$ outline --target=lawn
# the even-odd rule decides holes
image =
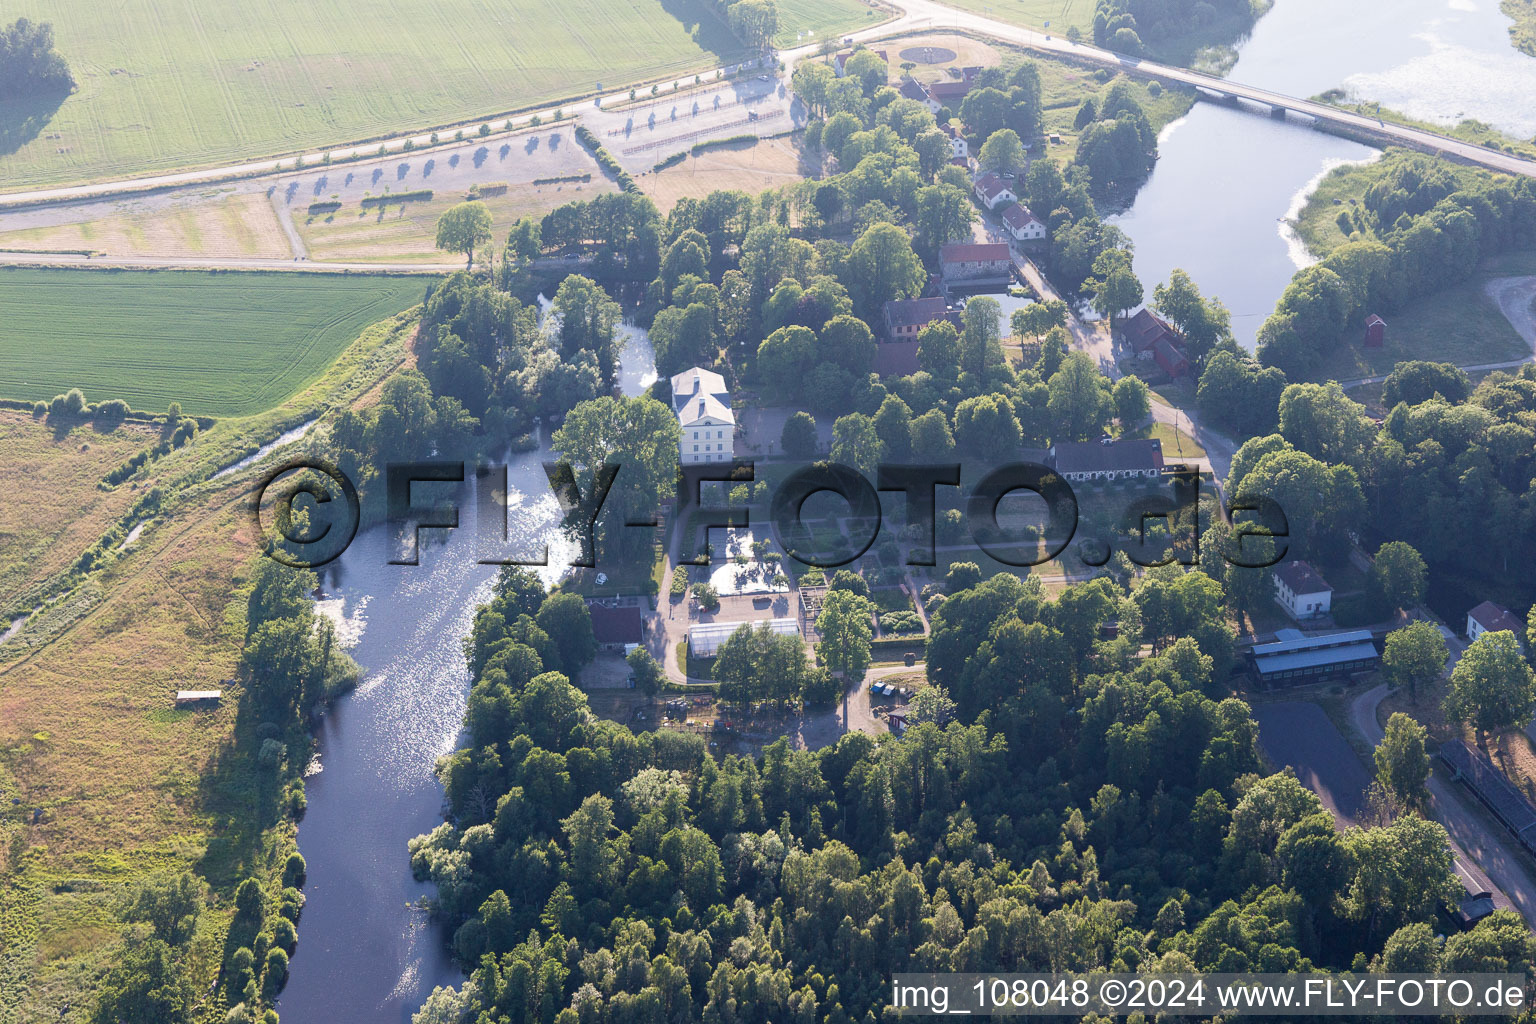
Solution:
[[[1483,290],[1487,281],[1493,277],[1536,275],[1536,250],[1501,255],[1485,263],[1473,278],[1417,299],[1389,316],[1385,345],[1378,349],[1362,349],[1358,330],[1350,330],[1327,355],[1314,377],[1320,380],[1346,380],[1389,373],[1398,361],[1418,359],[1474,365],[1531,357],[1531,347]]]
[[[465,191],[436,192],[431,199],[365,207],[351,201],[332,213],[308,214],[306,202],[295,203],[290,212],[311,258],[316,260],[367,263],[444,263],[463,256],[435,249],[436,222],[447,209],[465,200]],[[513,184],[504,192],[481,199],[492,213],[494,237],[502,239],[521,216],[541,217],[556,207],[575,201],[588,201],[601,194],[618,190],[594,165],[591,182],[567,182],[545,185]]]
[[[422,301],[426,278],[349,275],[56,270],[15,269],[0,274],[0,397],[39,401],[76,386],[92,401],[119,397],[138,410],[159,411],[178,400],[188,414],[233,416],[253,414],[278,404],[316,378],[365,327]]]
[[[79,88],[59,105],[0,104],[0,180],[7,188],[109,177],[272,154],[477,118],[624,83],[706,67],[741,55],[741,48],[706,0],[513,0],[497,4],[450,0],[429,4],[397,0],[263,0],[209,5],[192,0],[126,0],[110,5],[80,0],[40,0],[11,12],[54,24],[57,48],[73,69]],[[824,25],[868,22],[856,0],[788,0],[784,18]]]

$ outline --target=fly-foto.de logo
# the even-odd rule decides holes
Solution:
[[[839,462],[816,462],[778,473],[767,497],[767,520],[784,554],[807,566],[831,568],[854,562],[874,545],[886,516],[881,494],[893,498],[908,544],[904,560],[910,566],[936,566],[940,507],[959,505],[966,542],[1001,564],[1027,568],[1059,557],[1079,534],[1083,510],[1072,484],[1050,465],[1022,461],[967,472],[961,464],[879,465],[871,477]],[[463,510],[471,507],[480,563],[538,566],[549,565],[549,549],[513,551],[509,518],[528,513],[510,503],[507,465],[431,460],[387,464],[382,473],[383,507],[376,520],[389,524],[397,538],[390,564],[419,565],[421,531],[463,529]],[[267,554],[285,564],[313,569],[335,560],[347,549],[363,520],[364,502],[349,475],[330,463],[302,460],[269,471],[258,487],[251,511]],[[1117,506],[1122,535],[1132,540],[1119,548],[1138,566],[1199,563],[1201,474],[1177,465]],[[624,466],[608,462],[587,472],[562,461],[541,463],[551,493],[563,513],[562,526],[577,544],[570,566],[596,568],[597,538],[611,530],[654,529],[663,521],[661,503],[637,511],[624,496]],[[753,460],[678,467],[673,515],[701,530],[751,528],[754,508],[742,503],[705,503],[707,484],[724,491],[758,480]],[[1279,563],[1288,553],[1289,526],[1282,508],[1262,496],[1231,503],[1224,509],[1234,528],[1222,556],[1231,564],[1255,569]],[[832,518],[846,530],[847,542],[830,551],[817,544],[814,522]],[[1108,542],[1080,544],[1079,558],[1088,566],[1106,565],[1114,553]],[[1011,498],[1031,503],[1036,516],[1008,515],[1003,508]],[[680,561],[696,565],[710,565],[707,544],[704,553]]]

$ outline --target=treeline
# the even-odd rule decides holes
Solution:
[[[366,491],[386,463],[429,457],[433,452],[460,459],[522,437],[534,427],[534,418],[564,415],[575,405],[607,393],[617,378],[621,308],[594,281],[577,274],[566,277],[556,292],[548,316],[541,320],[538,308],[507,293],[499,285],[459,271],[432,289],[424,306],[416,348],[416,368],[396,374],[385,383],[378,402],[363,410],[346,410],[330,432],[342,465]]]
[[[1371,313],[1390,314],[1412,299],[1470,278],[1484,259],[1499,253],[1536,246],[1536,185],[1531,179],[1466,170],[1453,174],[1434,158],[1397,151],[1382,160],[1378,180],[1367,191],[1361,213],[1350,220],[1350,240],[1295,275],[1258,334],[1260,361],[1295,378],[1311,375],[1325,351],[1337,344],[1352,344],[1363,333],[1365,317]]]
[[[1219,24],[1227,24],[1231,36],[1235,37],[1255,20],[1255,0],[1098,0],[1093,21],[1093,37],[1095,45],[1138,56],[1145,53],[1149,44],[1154,47],[1172,37],[1207,31]]]
[[[52,24],[47,22],[35,23],[22,16],[0,32],[0,99],[26,98],[72,91],[75,81],[66,61],[55,50]]]
[[[1504,911],[1439,945],[1431,926],[1437,903],[1455,891],[1444,829],[1415,815],[1340,834],[1317,798],[1288,773],[1263,778],[1248,706],[1218,695],[1232,638],[1215,580],[1173,567],[1155,570],[1132,590],[1107,578],[1073,586],[1051,602],[1038,581],[999,575],[956,592],[935,612],[929,678],[954,695],[955,722],[916,724],[903,739],[852,734],[819,751],[794,750],[782,739],[753,758],[712,756],[701,737],[669,731],[638,733],[595,717],[561,671],[553,644],[530,628],[529,613],[544,614],[536,593],[498,594],[471,644],[478,675],[467,716],[471,744],[443,764],[453,818],[410,844],[415,872],[438,883],[435,913],[453,928],[455,953],[472,975],[458,990],[439,989],[416,1020],[535,1021],[556,1024],[654,1019],[842,1022],[879,1019],[887,1008],[889,975],[898,971],[1201,970],[1527,970],[1533,941],[1517,916]],[[1117,620],[1120,636],[1105,640],[1101,626]]]
[[[295,950],[307,870],[303,856],[290,848],[290,852],[266,851],[257,856],[253,874],[242,879],[222,901],[211,899],[207,882],[192,872],[153,874],[126,896],[120,913],[127,927],[112,970],[103,978],[90,1019],[96,1024],[119,1024],[129,1021],[181,1024],[207,1020],[211,1011],[230,1024],[279,1024],[275,1005],[289,977],[289,959]],[[261,557],[255,564],[245,602],[246,632],[240,662],[241,689],[225,697],[239,700],[233,744],[220,754],[223,765],[249,787],[238,802],[239,827],[261,831],[301,818],[307,805],[303,773],[312,753],[311,714],[358,680],[360,670],[338,645],[331,624],[315,612],[310,596],[318,584],[316,574]],[[193,977],[207,970],[211,929],[222,939],[209,989],[194,988]]]

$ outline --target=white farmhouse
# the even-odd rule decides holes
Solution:
[[[1299,560],[1290,560],[1281,565],[1276,571],[1273,577],[1277,601],[1292,618],[1299,622],[1317,618],[1329,614],[1331,610],[1332,589],[1315,569],[1306,562]]]
[[[1486,632],[1510,631],[1523,648],[1525,625],[1509,611],[1496,605],[1489,601],[1485,601],[1469,611],[1467,618],[1466,633],[1469,641],[1475,641]]]
[[[734,458],[735,423],[726,386],[720,374],[698,367],[693,367],[671,378],[673,411],[678,417],[681,430],[680,461],[683,465],[729,461]]]
[[[1045,240],[1047,233],[1046,225],[1036,217],[1028,207],[1021,203],[1016,203],[1003,211],[1002,221],[1012,237],[1018,242],[1033,242]]]

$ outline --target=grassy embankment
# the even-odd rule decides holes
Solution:
[[[1530,159],[1536,159],[1536,143],[1511,136],[1481,121],[1466,119],[1453,126],[1417,119],[1374,102],[1346,102],[1340,90],[1331,90],[1313,98],[1318,101],[1349,111],[1388,122],[1444,135],[1466,142]]]
[[[1379,349],[1363,349],[1357,332],[1352,329],[1334,347],[1315,376],[1319,379],[1347,380],[1388,373],[1399,360],[1425,359],[1475,365],[1529,357],[1532,350],[1486,293],[1485,286],[1493,278],[1536,274],[1536,251],[1501,254],[1486,262],[1474,277],[1414,300],[1390,316],[1385,345]],[[1340,213],[1351,211],[1361,203],[1366,191],[1400,155],[1391,151],[1381,161],[1340,167],[1327,174],[1307,201],[1293,227],[1314,255],[1324,255],[1347,240],[1338,221]],[[1453,166],[1455,173],[1469,175],[1485,173]]]
[[[165,507],[137,542],[54,600],[70,614],[38,616],[1,648],[8,660],[0,669],[0,1019],[85,1020],[99,975],[116,957],[121,900],[147,875],[191,869],[212,886],[216,901],[189,947],[184,966],[200,993],[207,990],[220,964],[232,888],[244,877],[271,878],[292,846],[294,827],[283,806],[283,779],[254,759],[256,722],[239,714],[240,687],[231,684],[244,634],[245,582],[255,558],[248,513],[250,474],[197,482],[282,426],[365,401],[380,381],[404,361],[416,321],[410,312],[366,329],[317,380],[274,407],[241,420],[224,421],[148,467],[125,491],[164,487]],[[0,423],[0,471],[9,479],[40,457],[53,465],[53,521],[67,521],[70,502],[88,510],[80,530],[112,517],[95,505],[121,499],[96,489],[105,455],[142,443],[142,428],[129,425],[99,436],[86,426],[64,433],[26,416],[8,414]],[[177,688],[223,688],[227,699],[218,711],[175,711],[170,698]],[[14,578],[15,546],[6,546],[0,578]],[[222,1020],[222,1008],[209,1004],[204,1016]]]
[[[419,302],[427,282],[424,278],[315,274],[277,274],[13,269],[0,271],[0,368],[0,397],[36,401],[79,386],[91,401],[120,398],[137,410],[160,412],[177,400],[188,415],[243,416],[267,410],[316,379],[365,326]]]
[[[608,0],[520,0],[494,5],[458,0],[429,5],[392,2],[360,12],[340,0],[281,0],[210,7],[191,0],[134,0],[107,6],[82,0],[39,0],[22,13],[54,25],[58,48],[78,78],[78,89],[60,102],[0,104],[1,178],[9,188],[140,174],[153,170],[218,163],[464,121],[630,82],[712,66],[746,55],[707,1],[613,3]],[[869,24],[874,18],[859,0],[788,0],[781,8],[790,41],[795,28],[816,28],[819,35]]]

